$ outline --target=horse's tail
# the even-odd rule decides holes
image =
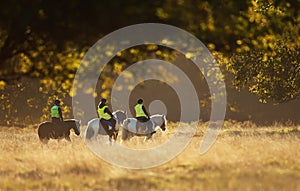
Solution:
[[[39,124],[38,127],[38,133],[39,139],[41,139],[42,133],[41,132],[41,128],[42,124]]]
[[[47,122],[42,122],[44,123],[39,124],[38,129],[38,134],[39,138],[45,138],[47,134],[47,129],[46,128],[48,124]]]
[[[125,119],[123,122],[122,128],[123,126],[122,131],[122,139],[123,141],[127,139],[129,131],[128,133],[128,124],[130,123],[130,119]]]
[[[39,140],[43,143],[47,143],[47,142],[49,139],[49,132],[46,128],[48,123],[46,122],[39,124],[38,128],[38,132]]]
[[[122,127],[126,129],[128,129],[128,124],[130,123],[130,119],[125,119],[123,122],[123,123]]]
[[[88,126],[86,130],[86,139],[91,139],[94,135],[95,133],[93,128],[91,128],[93,127],[88,125]]]
[[[128,135],[126,134],[128,134],[128,130],[123,128],[122,131],[122,140],[125,141],[126,140]]]
[[[99,118],[96,118],[88,122],[86,132],[86,136],[85,134],[86,139],[90,139],[96,136],[97,136],[99,129]]]

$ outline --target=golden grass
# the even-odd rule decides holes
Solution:
[[[300,128],[296,126],[288,127],[278,125],[271,127],[254,127],[248,124],[227,122],[213,147],[203,155],[199,155],[199,147],[207,124],[200,124],[196,134],[187,148],[179,156],[167,163],[158,167],[148,169],[134,170],[119,168],[105,162],[93,154],[87,147],[81,137],[76,137],[72,131],[72,142],[51,140],[46,146],[39,143],[36,129],[30,128],[25,129],[0,127],[0,190],[113,190],[244,190],[300,190],[300,151],[299,147],[300,139]],[[167,140],[174,132],[173,124],[168,124],[169,129],[166,133],[159,132],[153,136],[153,141],[144,144],[139,138],[134,138],[125,145],[132,148],[141,148],[154,146]]]

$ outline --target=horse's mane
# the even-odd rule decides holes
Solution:
[[[74,122],[79,123],[79,120],[75,119],[64,119],[64,122]]]
[[[163,114],[153,114],[155,115],[151,115],[150,118],[153,117],[162,117],[164,119],[165,125],[167,123],[166,116]]]
[[[69,125],[73,126],[74,123],[77,127],[78,128],[79,128],[81,124],[80,125],[80,120],[74,119],[68,119],[64,120],[65,125],[66,124],[70,124]]]
[[[126,114],[126,111],[121,110],[117,110],[112,113],[114,113],[121,112]]]
[[[149,117],[164,117],[165,120],[165,115],[163,114],[154,114]]]

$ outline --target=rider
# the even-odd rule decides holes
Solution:
[[[113,116],[111,112],[106,104],[106,99],[104,98],[102,98],[98,106],[98,117],[100,118],[100,122],[101,124],[108,134],[110,134],[109,131],[109,126],[107,122],[110,122],[112,127],[112,131],[116,130],[115,129],[116,121]]]
[[[143,103],[144,102],[143,99],[138,99],[137,103],[134,107],[135,114],[135,118],[140,122],[142,122],[142,124],[137,124],[136,126],[136,130],[138,133],[140,128],[142,131],[146,131],[147,129],[147,128],[144,123],[148,121],[150,118],[148,112],[147,112],[145,107]]]
[[[141,99],[138,99],[137,103],[134,107],[135,114],[135,118],[140,122],[142,123],[137,123],[136,126],[136,131],[138,132],[143,131],[141,132],[146,132],[147,130],[146,124],[143,124],[148,121],[149,121],[150,118],[148,112],[147,112],[145,107],[143,103],[144,101],[144,100],[140,98]]]
[[[60,100],[56,100],[54,101],[54,105],[51,109],[51,112],[52,122],[54,125],[55,126],[59,126],[60,123],[63,122],[62,109],[61,111],[60,104]]]
[[[135,108],[135,116],[138,121],[143,122],[147,122],[150,118],[148,113],[145,108],[143,104],[143,99],[138,99],[137,103],[134,108]]]

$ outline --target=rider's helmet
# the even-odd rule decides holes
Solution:
[[[102,103],[106,103],[107,100],[105,98],[101,98],[100,102]]]
[[[60,100],[55,100],[54,103],[55,105],[59,106],[60,104]]]

